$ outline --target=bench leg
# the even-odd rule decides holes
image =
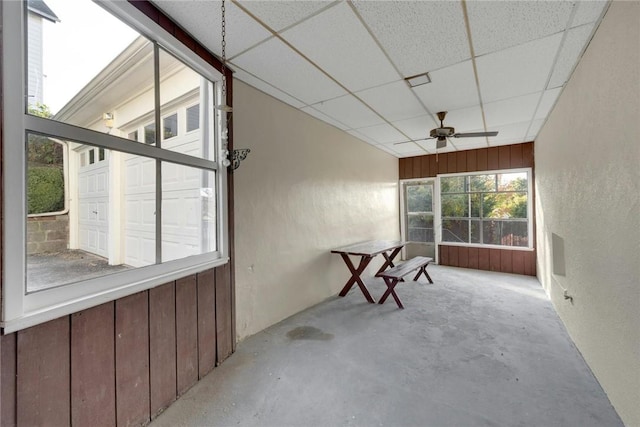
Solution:
[[[404,309],[402,303],[397,295],[394,290],[395,287],[399,281],[398,279],[384,277],[384,280],[388,288],[380,299],[378,304],[383,304],[390,294],[393,297],[397,304],[399,308]]]
[[[426,265],[420,268],[417,274],[414,278],[414,279],[412,280],[417,281],[419,277],[423,272],[427,279],[428,279],[429,283],[433,284],[434,283],[426,270],[428,263]]]

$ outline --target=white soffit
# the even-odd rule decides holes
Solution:
[[[461,2],[433,1],[353,1],[353,4],[389,56],[405,77],[444,67],[470,58],[470,52],[462,10]]]
[[[345,3],[341,3],[282,33],[282,37],[288,41],[305,55],[352,92],[400,79],[401,78],[349,6]]]
[[[238,2],[251,13],[276,32],[278,32],[299,22],[317,13],[332,4],[338,2],[316,0],[312,1],[247,1],[243,0]]]
[[[476,59],[483,103],[489,102],[545,90],[550,71],[562,38],[562,32],[555,35],[490,54],[479,57]]]
[[[352,129],[357,129],[378,124],[384,123],[384,120],[377,115],[373,111],[351,95],[347,95],[319,103],[312,106],[327,115],[341,121]]]
[[[305,106],[305,104],[283,92],[271,85],[240,69],[236,69],[233,77],[259,90],[296,108],[301,108]]]
[[[425,110],[404,80],[400,80],[392,83],[369,89],[356,93],[356,95],[388,120],[392,122],[426,114]]]
[[[281,41],[273,38],[257,47],[250,50],[233,59],[232,64],[235,64],[263,80],[279,88],[294,97],[306,103],[311,104],[345,94],[344,90],[307,61],[298,55]]]
[[[381,124],[357,129],[358,132],[362,134],[370,140],[375,141],[376,144],[398,142],[402,141],[406,141],[408,138],[403,135],[391,126],[387,124]]]
[[[154,4],[180,25],[187,29],[190,34],[217,55],[221,55],[221,1],[212,2],[165,0],[155,0]],[[226,2],[226,54],[228,58],[270,37],[271,34],[231,2]]]
[[[488,103],[484,105],[484,109],[487,128],[492,129],[498,126],[513,123],[524,122],[532,120],[538,104],[542,95],[542,91],[537,93],[531,94]]]
[[[478,93],[471,60],[463,62],[434,71],[429,73],[432,82],[413,88],[415,93],[432,113],[443,111],[453,110],[479,104]]]
[[[428,138],[430,130],[437,126],[433,119],[430,115],[423,115],[409,119],[392,122],[394,126],[412,139]]]
[[[339,121],[332,118],[310,106],[301,108],[300,110],[318,119],[334,126],[342,130],[346,130],[350,128]]]
[[[554,67],[551,78],[548,85],[549,89],[562,86],[569,80],[570,75],[579,59],[582,52],[594,29],[594,24],[588,24],[568,30],[557,61]]]
[[[572,2],[564,1],[467,1],[467,6],[474,49],[476,55],[482,55],[524,43],[563,31],[566,27],[572,11],[573,6]],[[495,29],[499,26],[499,31]]]

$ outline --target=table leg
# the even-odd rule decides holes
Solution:
[[[375,303],[375,301],[364,284],[360,276],[373,258],[370,256],[362,256],[359,264],[356,270],[350,258],[347,254],[340,254],[352,275],[339,294],[341,296],[345,296],[356,282],[369,303]]]
[[[400,251],[401,251],[402,247],[400,247],[392,250],[392,251],[389,255],[386,251],[381,254],[385,257],[385,261],[381,267],[376,274],[376,278],[377,277],[384,271],[389,267],[394,267],[393,259],[397,256]]]

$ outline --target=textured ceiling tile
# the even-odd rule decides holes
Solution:
[[[424,115],[422,116],[416,117],[409,119],[392,122],[394,126],[412,139],[420,139],[429,137],[429,130],[437,126],[431,115]]]
[[[221,52],[221,1],[198,1],[188,2],[176,0],[155,0],[154,4],[168,15],[211,51],[220,56]],[[236,54],[270,37],[270,33],[231,2],[226,2],[226,53],[228,59]]]
[[[432,82],[413,88],[415,92],[429,110],[433,113],[440,111],[454,110],[478,104],[478,94],[474,75],[472,62],[469,60],[429,73]]]
[[[336,120],[317,110],[312,107],[307,106],[300,109],[304,112],[318,119],[336,127],[342,130],[346,130],[350,128],[346,125]]]
[[[549,114],[560,94],[563,88],[556,88],[549,90],[545,91],[543,95],[535,115],[535,119],[545,119]]]
[[[426,113],[425,109],[418,101],[404,80],[403,80],[358,92],[356,95],[391,122],[423,115]]]
[[[554,68],[548,86],[550,88],[562,86],[567,82],[585,47],[593,31],[595,24],[590,24],[570,29],[567,34]]]
[[[581,0],[576,3],[577,9],[571,25],[574,27],[597,21],[599,19],[609,1]]]
[[[378,125],[367,127],[357,129],[358,132],[364,135],[364,136],[378,144],[383,143],[398,142],[407,140],[407,137],[403,135],[391,126],[387,124]]]
[[[458,150],[468,150],[473,149],[484,148],[488,147],[486,138],[482,137],[483,138],[473,138],[455,139],[455,143]]]
[[[357,129],[378,124],[385,123],[382,119],[357,99],[350,95],[346,95],[338,98],[332,99],[312,106],[318,110],[329,116],[339,120],[351,129]]]
[[[455,128],[456,132],[461,132],[484,131],[484,127],[482,119],[482,111],[479,106],[450,111],[449,111],[443,122],[444,126],[450,126]]]
[[[485,117],[488,128],[492,129],[498,126],[513,123],[524,122],[532,120],[538,104],[543,93],[541,92],[489,103],[484,105]]]
[[[234,79],[237,79],[269,95],[296,108],[301,108],[305,106],[305,104],[283,92],[269,84],[247,73],[243,70],[237,69],[234,73]]]
[[[295,53],[287,46],[278,39],[273,38],[235,58],[232,62],[252,74],[298,99],[309,104],[343,95],[346,92],[308,62]]]
[[[527,120],[526,122],[516,123],[500,126],[495,129],[499,131],[498,136],[488,138],[490,145],[502,145],[512,143],[516,143],[525,142],[527,131],[531,122]]]
[[[460,2],[440,1],[353,1],[354,6],[392,60],[406,77],[447,66],[470,58],[470,51]]]
[[[534,140],[535,140],[542,127],[545,122],[545,119],[537,119],[533,121],[532,121],[528,130],[526,139],[527,141]]]
[[[362,141],[375,146],[379,143],[376,141],[366,136],[355,130],[347,130],[346,132],[357,138]]]
[[[562,37],[562,33],[558,34],[477,58],[477,65],[482,98],[485,103],[544,90],[557,51]]]
[[[476,55],[481,55],[524,43],[560,32],[565,29],[571,14],[573,6],[571,1],[468,1],[467,6],[473,43]]]
[[[401,144],[395,144],[391,143],[387,144],[382,144],[388,147],[400,154],[412,154],[417,152],[421,153],[417,155],[425,154],[423,148],[419,144],[412,142],[409,142]]]
[[[239,3],[264,23],[277,32],[315,14],[322,9],[330,5],[333,1],[322,1],[318,0],[310,1],[248,1],[242,0]]]
[[[399,157],[399,155],[391,148],[386,146],[380,145],[378,145],[375,147],[385,152],[394,156],[395,157]]]
[[[350,7],[345,2],[329,9],[298,25],[282,33],[282,37],[292,44],[306,56],[352,92],[398,80],[400,77],[389,61]]]

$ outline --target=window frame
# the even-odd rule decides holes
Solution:
[[[444,174],[438,174],[436,177],[436,187],[434,191],[437,191],[438,208],[435,214],[436,230],[436,245],[472,247],[524,251],[530,251],[534,250],[534,244],[533,225],[534,221],[533,214],[533,175],[532,168],[515,168],[513,169],[504,169]],[[459,176],[490,175],[508,174],[513,173],[527,173],[527,216],[526,220],[527,224],[528,242],[527,246],[513,246],[489,244],[464,242],[458,242],[442,241],[442,235],[443,219],[441,205],[442,207],[441,179]],[[478,193],[469,191],[463,194],[467,194]],[[474,219],[470,215],[467,219]]]
[[[3,252],[2,318],[0,325],[5,333],[9,333],[145,290],[179,278],[229,263],[229,250],[227,168],[220,161],[224,156],[217,155],[215,160],[207,160],[145,144],[135,144],[130,140],[27,114],[26,105],[26,35],[25,2],[3,2],[2,8],[3,108],[3,205],[4,221],[3,248],[23,248]],[[121,272],[35,292],[28,293],[26,285],[26,162],[24,146],[27,131],[61,139],[105,148],[212,171],[216,174],[217,251]],[[221,73],[189,49],[128,2],[106,1],[96,3],[182,61],[214,84],[214,99],[221,99]],[[227,119],[225,112],[214,110],[215,151],[222,153],[222,130]],[[23,143],[7,143],[19,140]]]

